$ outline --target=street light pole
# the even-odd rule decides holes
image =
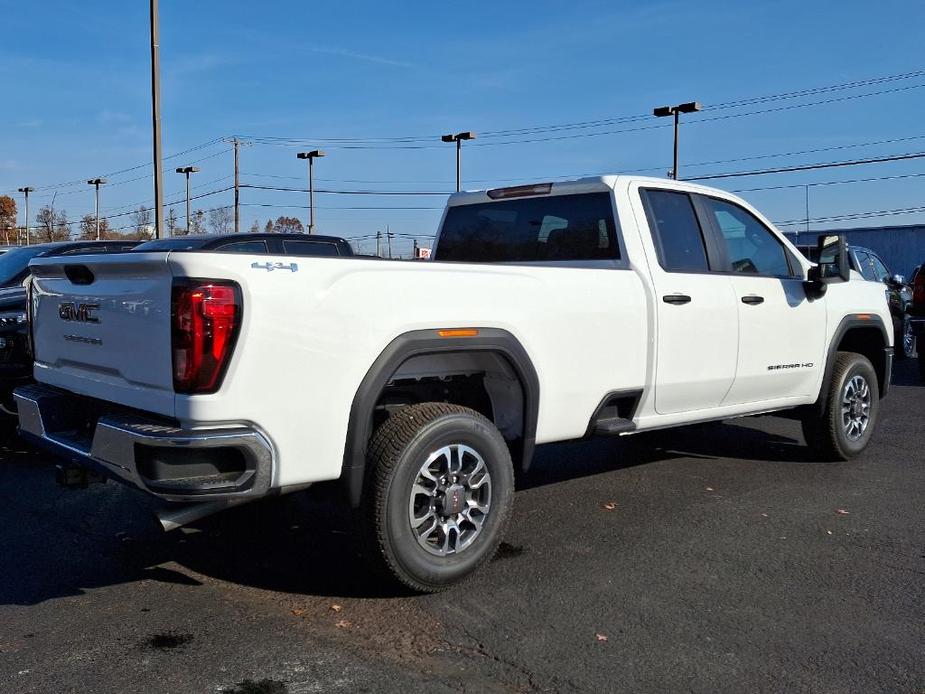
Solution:
[[[681,113],[689,113],[701,111],[703,106],[698,102],[688,102],[674,106],[664,106],[653,109],[653,115],[657,117],[662,117],[673,116],[674,123],[673,164],[671,176],[674,180],[678,180],[679,160],[679,117]]]
[[[200,168],[192,166],[187,166],[183,167],[178,167],[175,173],[184,174],[186,178],[186,233],[190,235],[191,231],[190,193],[190,174],[199,172]]]
[[[308,228],[308,233],[312,234],[315,226],[314,217],[313,186],[313,161],[317,158],[321,158],[325,156],[325,152],[318,150],[314,150],[309,152],[303,152],[297,153],[297,159],[308,159],[308,180],[309,204],[310,216]]]
[[[441,141],[448,143],[455,142],[456,146],[456,190],[458,193],[461,189],[461,141],[476,139],[476,134],[471,131],[458,132],[460,133],[450,134],[441,136]]]
[[[96,228],[96,240],[100,240],[100,208],[99,203],[100,185],[107,183],[107,180],[103,178],[95,178],[87,181],[88,184],[95,186],[95,206]]]
[[[23,193],[25,198],[25,207],[24,211],[25,215],[24,223],[26,240],[26,245],[30,245],[29,222],[29,193],[35,190],[33,187],[26,186],[18,189],[18,191]]]
[[[163,204],[162,155],[161,132],[160,97],[159,29],[159,15],[158,0],[150,1],[151,64],[153,146],[154,181],[155,195],[155,238],[162,238],[164,226]]]

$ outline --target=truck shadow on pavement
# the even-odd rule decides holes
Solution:
[[[243,506],[203,520],[182,530],[164,534],[152,516],[153,502],[145,494],[111,482],[75,492],[55,486],[52,461],[23,445],[9,426],[0,435],[0,604],[30,605],[61,597],[80,595],[94,588],[147,581],[193,586],[216,580],[250,587],[303,595],[381,597],[400,596],[370,573],[362,558],[352,514],[339,504],[302,493]],[[688,464],[703,460],[727,459],[734,465],[813,464],[812,452],[803,445],[798,423],[771,416],[705,424],[640,434],[618,439],[597,439],[539,446],[531,470],[517,479],[519,491],[666,461]],[[920,385],[915,361],[897,363],[894,386]]]
[[[0,450],[0,541],[5,559],[0,565],[0,604],[35,604],[58,597],[79,595],[92,588],[145,580],[194,586],[215,579],[241,585],[287,593],[338,596],[383,597],[400,596],[371,573],[363,561],[352,514],[337,503],[302,493],[243,506],[200,521],[179,531],[164,534],[152,516],[153,503],[140,492],[112,483],[77,491],[58,488],[53,481],[53,464],[13,439]],[[745,423],[727,422],[636,435],[618,440],[604,439],[540,446],[532,469],[517,482],[520,490],[555,484],[565,480],[608,473],[635,466],[674,459],[734,458],[773,463],[812,463],[802,440],[753,428]],[[799,430],[797,424],[781,420],[788,433]]]

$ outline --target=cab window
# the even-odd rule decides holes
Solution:
[[[648,220],[656,245],[660,264],[667,272],[709,272],[709,266],[702,231],[691,198],[687,193],[665,190],[650,189],[643,192]]]
[[[263,254],[267,253],[267,246],[265,241],[261,240],[248,240],[229,243],[220,246],[215,250],[225,253],[250,253]]]
[[[736,273],[781,277],[790,277],[792,272],[785,248],[778,238],[760,221],[752,214],[743,208],[727,201],[714,198],[703,198],[705,204],[720,233],[720,241],[724,244],[731,270]]]

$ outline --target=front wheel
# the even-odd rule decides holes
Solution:
[[[828,391],[822,394],[825,408],[820,416],[817,411],[802,420],[803,433],[807,443],[823,458],[829,460],[847,460],[861,454],[869,443],[875,427],[879,410],[879,392],[876,374],[870,361],[862,355],[849,352],[837,352]]]
[[[424,403],[407,407],[392,414],[377,430],[369,446],[369,467],[365,498],[364,531],[371,560],[404,586],[419,592],[437,592],[473,573],[495,553],[507,524],[512,507],[514,483],[513,468],[508,447],[494,424],[473,409],[445,403]]]

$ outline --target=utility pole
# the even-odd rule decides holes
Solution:
[[[25,206],[24,212],[25,216],[24,221],[26,245],[30,245],[29,220],[29,193],[35,190],[33,187],[26,186],[18,189],[18,191],[23,193],[25,198]]]
[[[190,174],[198,172],[200,170],[198,167],[190,166],[178,167],[175,173],[184,174],[186,178],[186,231],[187,235],[191,233],[191,222],[190,199]]]
[[[376,256],[381,258],[381,240],[382,232],[377,229],[376,236]]]
[[[159,15],[158,0],[150,0],[151,67],[152,99],[153,150],[155,201],[155,238],[162,238],[164,225],[161,135],[160,96],[159,30]]]
[[[87,181],[88,184],[95,186],[95,206],[96,228],[96,240],[100,240],[100,215],[99,211],[100,209],[99,205],[100,185],[107,183],[107,180],[103,178],[95,178]]]
[[[805,231],[808,237],[810,221],[810,214],[809,191],[809,185],[805,185]],[[799,231],[797,226],[797,230],[795,236],[795,243],[798,244],[799,242]]]
[[[413,239],[412,259],[416,259],[418,256],[418,243],[416,239]]]
[[[318,150],[314,150],[309,152],[301,152],[297,153],[297,159],[308,159],[308,181],[309,203],[310,216],[308,228],[308,233],[312,234],[314,230],[314,214],[313,191],[313,161],[317,158],[321,158],[325,156],[325,152]]]
[[[387,232],[386,232],[388,251],[388,259],[392,259],[391,239],[393,235],[390,231],[390,228],[387,224]]]
[[[239,141],[236,136],[233,140],[234,154],[234,231],[236,234],[240,233],[239,200]]]
[[[456,190],[458,193],[461,189],[461,142],[464,140],[471,140],[476,138],[476,133],[469,131],[456,133],[441,136],[441,141],[449,143],[454,141],[456,145]]]
[[[671,174],[671,178],[675,180],[679,180],[679,115],[682,113],[689,113],[701,111],[703,106],[698,102],[690,102],[672,106],[664,106],[653,109],[653,115],[657,117],[662,117],[673,116],[674,120],[673,164]]]

